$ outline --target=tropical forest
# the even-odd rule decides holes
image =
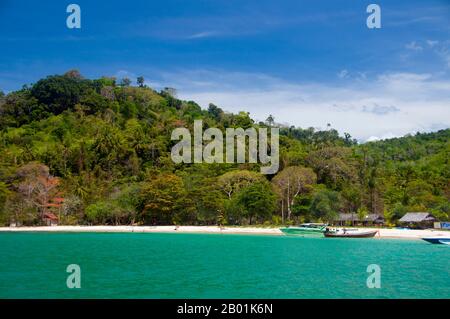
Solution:
[[[102,77],[98,79],[86,79],[75,69],[61,75],[52,75],[7,94],[0,91],[0,225],[43,225],[47,216],[56,216],[60,225],[286,225],[304,222],[333,222],[341,212],[359,215],[378,214],[393,226],[407,212],[430,212],[439,220],[448,220],[450,216],[450,129],[371,142],[358,142],[345,132],[337,132],[329,123],[326,129],[303,128],[280,124],[269,113],[266,120],[257,122],[244,110],[234,115],[213,104],[204,109],[195,102],[178,99],[176,89],[168,88],[157,91],[147,86],[143,77],[138,77],[135,83],[127,78]],[[170,150],[178,142],[171,140],[171,132],[178,127],[192,128],[196,119],[201,119],[205,129],[214,127],[224,131],[228,128],[279,128],[280,167],[275,175],[262,175],[258,163],[225,164],[219,163],[173,163]]]

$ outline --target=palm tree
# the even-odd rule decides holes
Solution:
[[[272,126],[274,124],[274,120],[275,120],[273,116],[273,115],[270,114],[266,120],[267,124],[270,126]]]

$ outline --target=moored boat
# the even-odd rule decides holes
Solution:
[[[321,235],[325,230],[327,225],[326,224],[316,223],[306,223],[298,226],[281,228],[280,229],[284,234],[291,235]]]
[[[374,237],[378,232],[378,230],[367,230],[349,229],[344,228],[340,229],[328,229],[324,232],[324,236],[326,237],[347,238],[367,238]]]
[[[433,244],[443,244],[450,245],[450,237],[425,237],[421,239],[423,240]]]

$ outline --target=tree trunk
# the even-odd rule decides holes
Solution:
[[[287,219],[290,220],[291,213],[290,200],[290,181],[288,178],[287,191],[287,206],[288,214]]]

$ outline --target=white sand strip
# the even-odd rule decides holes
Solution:
[[[411,229],[386,229],[380,228],[379,233],[381,238],[396,238],[415,239],[419,239],[425,237],[445,237],[450,238],[450,231],[434,229],[415,230]]]
[[[181,226],[177,227],[173,226],[125,226],[49,226],[27,227],[0,227],[0,232],[146,232],[188,233],[209,233],[232,234],[259,234],[282,235],[282,233],[278,228],[250,227],[228,227],[220,228],[216,226]],[[385,229],[381,228],[375,238],[392,238],[419,239],[423,237],[450,237],[450,231],[429,229],[423,230],[395,229]]]
[[[177,227],[173,226],[108,226],[45,226],[23,227],[0,227],[0,232],[163,232],[178,233],[182,232],[187,233],[221,233],[262,234],[269,234],[280,235],[283,233],[277,228],[244,227],[228,227],[220,228],[216,226],[181,226]]]

